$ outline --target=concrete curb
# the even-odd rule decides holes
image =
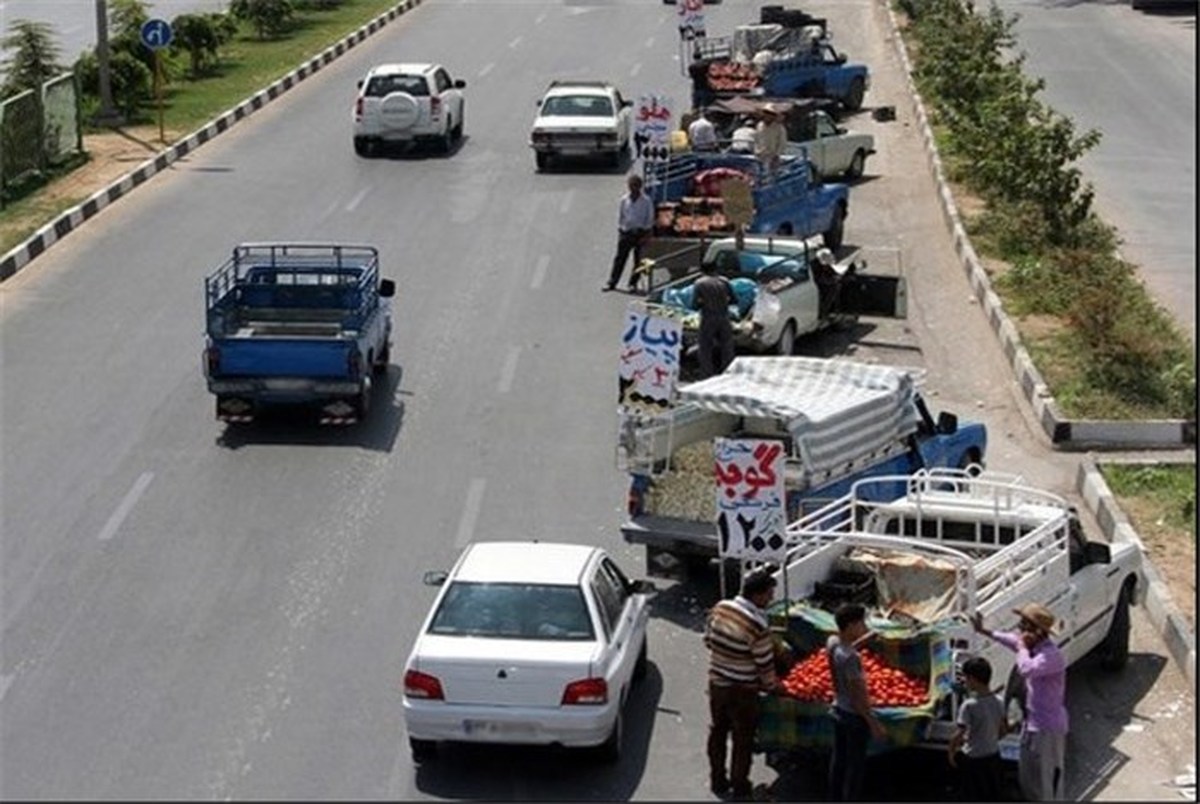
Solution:
[[[0,283],[14,275],[47,249],[103,209],[172,164],[278,97],[331,62],[399,16],[420,5],[424,0],[403,0],[396,5],[274,83],[250,97],[175,144],[152,157],[130,172],[41,228],[25,241],[0,258]]]
[[[1135,529],[1122,511],[1093,458],[1089,457],[1078,466],[1076,486],[1087,506],[1095,516],[1109,542],[1133,543],[1143,552],[1143,564],[1147,583],[1145,609],[1151,622],[1161,635],[1172,657],[1193,687],[1196,683],[1196,660],[1195,633],[1173,602],[1169,589],[1152,562],[1146,557],[1144,545]]]
[[[1179,420],[1122,421],[1118,420],[1074,420],[1064,417],[1021,341],[1016,327],[1003,309],[1001,300],[991,287],[990,281],[969,239],[950,189],[925,108],[912,76],[912,68],[894,11],[889,0],[884,0],[896,49],[904,68],[915,117],[922,137],[936,184],[943,213],[953,239],[955,248],[972,288],[1013,369],[1025,398],[1031,406],[1035,417],[1054,446],[1065,451],[1096,449],[1108,450],[1194,448],[1197,441],[1196,421]]]

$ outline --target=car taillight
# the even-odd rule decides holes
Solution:
[[[347,359],[347,367],[350,379],[356,379],[361,375],[362,361],[361,355],[356,348],[350,350]]]
[[[562,705],[604,705],[607,701],[607,681],[602,678],[589,678],[571,682],[566,685],[561,701]]]
[[[407,697],[431,700],[444,700],[444,693],[439,679],[431,675],[409,669],[405,674],[404,681],[404,693]]]
[[[436,117],[440,114],[441,99],[437,97],[431,97],[430,102],[430,108],[431,116]]]
[[[354,112],[356,121],[361,121],[363,117],[364,107],[364,100],[362,96],[360,96],[356,99]]]
[[[220,349],[214,346],[205,349],[205,362],[207,373],[211,375],[215,374],[219,370],[220,362]]]

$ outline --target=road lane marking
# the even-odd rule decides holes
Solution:
[[[462,517],[459,524],[455,541],[455,546],[460,549],[465,547],[471,540],[473,536],[486,482],[484,478],[475,478],[470,483]]]
[[[560,212],[566,214],[569,212],[575,196],[575,190],[570,188],[565,195],[560,207]]]
[[[545,20],[547,16],[546,12],[542,12],[535,20],[535,24],[541,24]]]
[[[640,71],[641,67],[641,63],[639,62],[633,65],[630,72],[630,76],[636,76]]]
[[[352,198],[345,208],[345,212],[353,212],[371,191],[371,187],[364,188]]]
[[[152,481],[154,476],[152,472],[143,472],[135,482],[120,504],[110,517],[98,537],[103,542],[113,537],[140,497]]]
[[[522,36],[518,36],[509,43],[508,46],[511,49],[515,48],[519,45],[522,40]]]
[[[651,37],[646,40],[645,45],[646,49],[653,49],[655,41],[655,37]]]
[[[2,701],[15,678],[15,674],[9,674],[7,675],[0,675],[0,699]]]
[[[531,284],[531,289],[538,289],[542,284],[546,276],[550,259],[549,255],[542,255],[538,260],[535,267],[533,278]]]
[[[507,394],[511,389],[514,381],[517,364],[521,349],[519,346],[510,347],[510,349],[502,368],[498,391],[501,394]]]
[[[486,65],[482,68],[478,74],[478,77],[483,77],[488,73],[495,67],[495,63],[491,62]]]

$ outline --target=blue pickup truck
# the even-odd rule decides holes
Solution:
[[[715,217],[706,209],[690,209],[703,206],[719,195],[717,188],[725,179],[738,178],[751,183],[754,215],[746,230],[748,234],[767,234],[805,238],[818,234],[823,235],[826,247],[836,250],[842,244],[849,201],[849,188],[843,183],[820,183],[808,161],[800,157],[786,157],[774,176],[752,155],[733,153],[688,153],[673,155],[668,160],[646,164],[646,192],[657,206],[656,235],[694,237],[732,231],[719,213]],[[706,221],[702,231],[694,227],[701,220]],[[689,225],[680,228],[685,219]]]
[[[316,406],[321,424],[352,424],[366,417],[371,400],[371,375],[385,372],[390,360],[391,317],[389,300],[395,293],[394,281],[380,278],[378,252],[374,247],[357,245],[258,243],[235,246],[231,258],[205,279],[206,333],[203,366],[209,390],[216,398],[216,418],[236,424],[252,421],[263,406],[281,404]]]

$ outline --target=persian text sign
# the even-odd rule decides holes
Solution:
[[[672,407],[679,367],[682,335],[682,327],[679,321],[649,314],[634,303],[628,309],[620,348],[618,404],[628,413],[657,415]]]
[[[646,143],[666,143],[672,129],[672,101],[667,95],[640,95],[635,108],[634,123],[634,132],[636,140]]]
[[[779,559],[784,554],[786,522],[783,445],[779,440],[714,438],[717,523],[720,557],[763,561]]]
[[[679,18],[679,28],[681,33],[686,39],[694,35],[703,35],[705,24],[703,5],[703,0],[676,0],[677,10]]]

